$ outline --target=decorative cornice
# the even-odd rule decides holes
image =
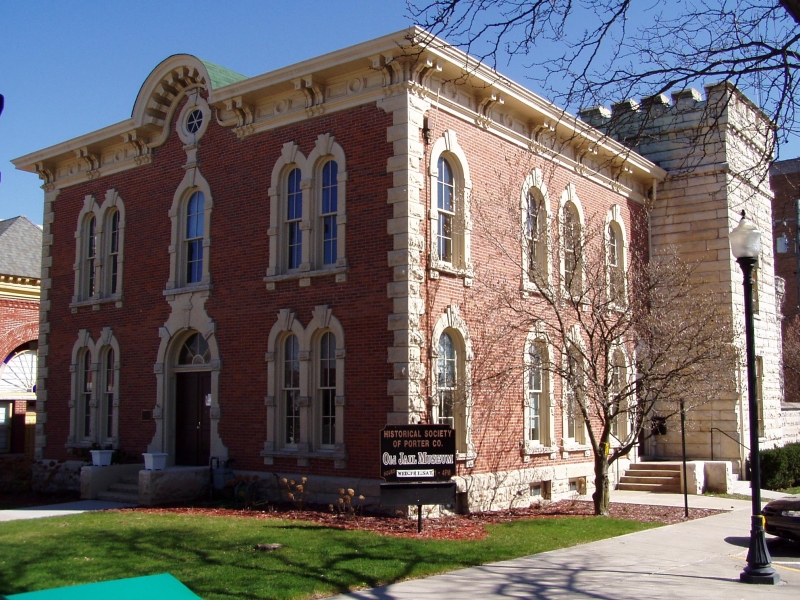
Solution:
[[[190,89],[203,88],[221,126],[230,127],[239,139],[317,116],[368,104],[409,91],[500,136],[550,158],[608,186],[632,188],[615,180],[621,175],[638,180],[644,189],[667,174],[659,167],[566,112],[418,27],[411,28],[262,75],[213,88],[205,64],[190,55],[176,55],[162,62],[146,80],[136,100],[132,117],[122,123],[14,160],[16,168],[38,173],[46,186],[61,188],[152,162],[152,149],[165,142],[177,104]],[[605,176],[598,169],[567,156],[559,149],[576,146],[593,148],[598,154],[598,161],[612,166]],[[442,91],[450,85],[458,98],[452,98]]]

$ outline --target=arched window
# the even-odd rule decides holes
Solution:
[[[114,210],[109,220],[108,233],[107,272],[109,277],[107,288],[111,295],[116,295],[120,289],[119,282],[120,237],[120,210]]]
[[[574,203],[569,201],[563,205],[562,218],[563,218],[562,227],[563,276],[563,284],[565,292],[575,296],[580,295],[582,287],[581,258],[581,224],[577,209]]]
[[[613,353],[611,368],[609,373],[610,377],[610,383],[611,423],[610,431],[613,436],[622,441],[627,437],[628,431],[628,421],[627,417],[628,409],[628,403],[626,400],[627,374],[625,356],[619,349]]]
[[[192,284],[201,282],[203,278],[203,252],[204,230],[204,205],[205,201],[204,194],[200,191],[196,191],[191,196],[187,204],[185,226],[185,237],[184,241],[186,266],[186,284]]]
[[[104,429],[102,437],[110,441],[114,436],[115,407],[116,387],[115,354],[113,348],[109,348],[105,353],[105,357],[102,376],[102,407],[104,415]]]
[[[318,370],[319,376],[317,390],[321,432],[320,444],[324,447],[330,447],[334,445],[336,440],[336,380],[337,376],[336,361],[336,339],[333,333],[325,332],[320,339],[319,346],[319,363]]]
[[[284,444],[289,446],[297,444],[300,440],[300,407],[299,403],[300,391],[300,375],[299,342],[297,336],[289,335],[285,340],[283,346],[282,401],[284,412]]]
[[[564,385],[564,413],[565,443],[584,444],[584,428],[583,414],[581,408],[585,401],[584,380],[585,382],[584,363],[579,350],[573,346],[568,351],[566,359],[567,363],[567,370]]]
[[[623,254],[623,242],[621,233],[618,223],[612,222],[608,224],[607,237],[607,257],[608,279],[608,287],[609,299],[616,304],[621,305],[625,304],[625,279]]]
[[[320,215],[320,230],[322,234],[322,266],[336,265],[338,256],[337,252],[338,228],[337,222],[338,206],[338,165],[336,161],[330,160],[325,163],[322,170],[321,204]]]
[[[211,355],[210,348],[205,337],[198,333],[194,333],[184,343],[179,354],[178,361],[178,365],[182,366],[199,365],[206,365],[210,363]]]
[[[83,206],[79,214],[76,233],[75,290],[70,306],[74,308],[89,304],[96,304],[114,301],[119,307],[122,297],[122,272],[125,210],[123,202],[115,188],[110,188],[106,192],[102,206],[98,205],[96,198],[91,194],[85,196]]]
[[[471,426],[471,391],[470,387],[472,351],[467,323],[461,318],[457,305],[449,305],[433,326],[431,341],[430,423],[450,425],[455,429],[457,460],[466,460],[469,466],[473,463],[476,453],[472,443]]]
[[[430,268],[432,277],[438,277],[439,272],[448,273],[463,277],[466,285],[472,284],[473,268],[470,262],[470,240],[469,197],[471,185],[466,155],[458,143],[455,132],[447,129],[434,143],[431,149],[429,170],[432,196],[432,209],[430,213]]]
[[[530,281],[538,281],[544,283],[547,279],[547,253],[546,234],[547,220],[545,204],[541,193],[534,188],[528,192],[525,228],[526,256],[526,267]]]
[[[452,338],[448,333],[442,333],[439,342],[437,400],[436,408],[437,414],[437,423],[448,425],[455,428],[455,408],[457,392],[457,363],[456,348]]]
[[[301,185],[301,171],[297,167],[289,172],[286,182],[286,216],[287,262],[287,269],[292,270],[299,269],[302,262],[302,247],[303,243],[301,225],[303,213],[303,203]]]
[[[79,366],[80,370],[80,409],[81,421],[80,436],[85,439],[90,438],[92,433],[91,426],[91,414],[92,382],[91,357],[90,352],[87,350],[81,354]]]
[[[549,446],[549,376],[546,368],[547,356],[546,347],[542,341],[537,340],[529,344],[526,360],[526,441],[536,446]]]
[[[83,298],[88,299],[95,295],[96,287],[96,280],[95,265],[97,245],[96,228],[96,217],[92,215],[87,220],[86,227],[84,265],[85,278],[85,286],[83,292]]]
[[[437,251],[439,259],[447,263],[453,263],[453,238],[454,224],[456,217],[456,195],[452,169],[449,163],[443,156],[438,159],[437,194],[438,225],[437,230]]]

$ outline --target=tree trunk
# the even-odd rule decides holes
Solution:
[[[595,476],[595,490],[593,494],[594,510],[596,516],[609,516],[610,490],[610,484],[608,470],[608,459],[599,452],[595,454],[594,466]]]

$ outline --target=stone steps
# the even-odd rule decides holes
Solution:
[[[120,502],[137,505],[139,504],[138,474],[137,476],[122,477],[119,482],[111,484],[106,491],[98,494],[98,499],[106,501]]]
[[[657,463],[649,462],[633,464],[620,479],[617,489],[632,491],[643,491],[661,493],[681,493],[681,465],[674,463]]]
[[[106,501],[109,501],[139,505],[138,491],[136,494],[130,494],[119,492],[114,492],[108,491],[106,492],[102,492],[98,494],[98,499]]]

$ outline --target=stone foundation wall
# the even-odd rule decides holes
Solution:
[[[48,493],[66,491],[81,491],[81,469],[88,464],[84,461],[74,460],[63,461],[55,460],[41,460],[33,462],[32,471],[31,490]]]
[[[791,409],[784,407],[782,413],[783,425],[783,444],[800,443],[800,406],[797,408],[791,408]]]

